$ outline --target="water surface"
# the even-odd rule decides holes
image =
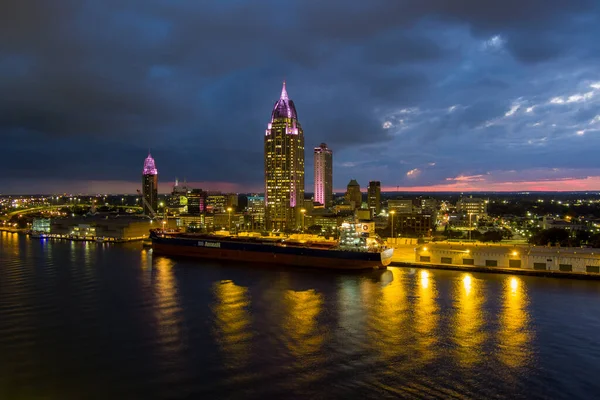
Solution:
[[[154,257],[138,243],[123,245],[34,240],[16,234],[0,232],[0,399],[258,398],[399,398],[589,398],[600,392],[597,372],[600,368],[600,282],[401,268],[357,274],[241,265]]]

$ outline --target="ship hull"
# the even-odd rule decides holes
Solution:
[[[356,252],[305,247],[280,246],[272,244],[233,242],[215,240],[195,240],[172,237],[153,237],[152,242],[153,253],[157,255],[191,257],[207,259],[282,265],[301,267],[348,270],[383,269],[381,253],[365,252]]]

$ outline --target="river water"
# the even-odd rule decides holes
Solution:
[[[309,398],[565,398],[590,398],[600,394],[600,282],[403,268],[353,274],[154,257],[138,243],[123,245],[34,240],[16,234],[0,232],[0,399]]]

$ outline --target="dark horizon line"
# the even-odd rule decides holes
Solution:
[[[589,194],[600,194],[600,190],[559,191],[545,191],[526,190],[522,191],[381,191],[380,194],[411,194],[415,195],[420,194],[438,195],[443,194],[527,194],[567,194],[565,193],[578,194],[582,193]],[[0,193],[0,197],[19,196],[58,196],[62,195],[77,196],[140,196],[135,193],[93,193],[95,194],[85,193],[63,192],[61,193],[32,193],[6,194]],[[264,195],[264,192],[226,192],[220,191],[224,194],[243,194],[250,195],[254,194],[259,195]],[[336,195],[344,194],[346,192],[332,192]],[[163,193],[159,193],[159,195],[167,195],[171,192],[165,192]],[[361,190],[361,193],[368,193],[368,190]],[[312,192],[305,192],[305,194],[315,194]]]

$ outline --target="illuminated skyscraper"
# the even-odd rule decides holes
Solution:
[[[302,220],[301,211],[304,198],[304,140],[303,131],[297,117],[297,113],[293,101],[289,99],[284,81],[280,98],[275,104],[272,112],[272,116],[265,134],[264,142],[265,168],[265,216],[267,229],[295,229],[301,226]]]
[[[322,144],[314,149],[314,201],[323,205],[326,207],[331,207],[333,198],[332,171],[332,150],[327,148],[326,143],[320,143]]]
[[[155,212],[157,211],[158,199],[158,174],[154,159],[152,157],[149,153],[148,156],[145,160],[144,164],[142,181],[143,191],[143,196],[145,199],[151,206]],[[148,208],[145,202],[143,202],[144,215],[152,215],[152,212]]]
[[[370,181],[368,188],[368,206],[372,211],[373,215],[378,215],[381,211],[381,201],[380,197],[381,189],[380,181]]]

